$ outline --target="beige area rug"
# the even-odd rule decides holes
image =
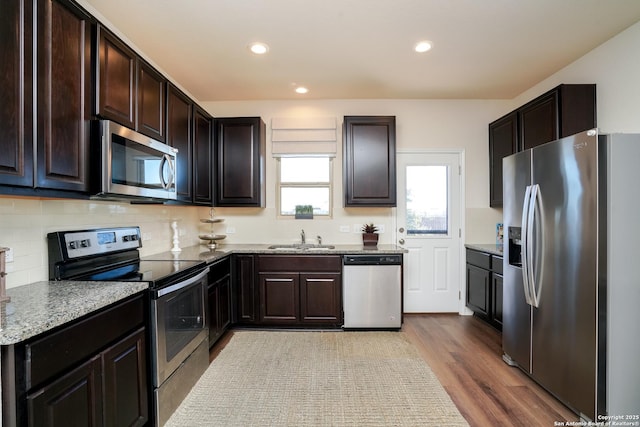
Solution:
[[[374,332],[236,331],[230,341],[209,367],[166,425],[173,427],[220,426],[463,426],[468,425],[431,370],[402,332]]]

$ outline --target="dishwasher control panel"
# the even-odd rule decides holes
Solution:
[[[357,254],[352,255],[344,255],[343,260],[343,265],[402,265],[403,256],[400,254],[381,254],[377,255]]]

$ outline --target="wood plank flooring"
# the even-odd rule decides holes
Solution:
[[[502,359],[501,334],[490,326],[471,316],[461,316],[454,314],[425,314],[417,315],[409,314],[404,316],[403,331],[419,350],[442,384],[462,414],[471,426],[554,426],[554,422],[578,421],[579,417],[572,412],[518,369],[507,365]]]
[[[502,361],[501,336],[499,332],[472,316],[461,316],[454,314],[405,314],[402,330],[417,348],[449,394],[461,413],[471,426],[554,426],[554,422],[579,421],[578,417],[518,369],[507,365]],[[210,351],[210,361],[215,358],[232,337],[234,331],[228,331]]]

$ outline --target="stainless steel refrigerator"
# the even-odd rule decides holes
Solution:
[[[503,160],[504,228],[506,235],[504,251],[503,328],[502,337],[505,362],[519,367],[584,419],[602,422],[602,415],[638,416],[640,410],[640,256],[640,135],[630,134],[598,135],[597,130],[590,130],[512,155]]]

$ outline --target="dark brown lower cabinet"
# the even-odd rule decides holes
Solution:
[[[208,310],[209,332],[209,345],[211,348],[224,333],[231,324],[231,279],[230,258],[227,257],[210,265],[209,281],[208,288]]]
[[[29,416],[29,426],[89,426],[102,425],[102,419],[101,361],[100,357],[96,356],[90,360],[52,383],[36,391],[27,397]]]
[[[299,319],[299,273],[281,273],[275,272],[259,273],[259,274],[260,300],[260,323],[293,324],[298,323]]]
[[[147,369],[146,306],[144,295],[140,294],[54,331],[43,334],[26,342],[2,347],[2,424],[12,426],[142,426],[149,421],[149,386]]]
[[[268,325],[288,325],[299,326],[306,325],[341,326],[343,317],[342,312],[341,292],[342,288],[341,277],[341,260],[339,256],[327,255],[309,255],[305,256],[291,255],[259,255],[258,260],[259,308],[260,307],[258,323]]]
[[[466,270],[466,306],[473,311],[475,315],[500,330],[502,329],[503,285],[502,266],[503,258],[496,255],[469,249],[467,249],[466,254],[467,259]]]
[[[484,316],[488,315],[489,299],[489,287],[490,271],[477,267],[473,265],[467,264],[466,268],[467,288],[467,307],[473,310],[476,314],[480,314]]]
[[[341,273],[304,273],[300,275],[300,318],[303,323],[328,323],[335,324],[342,323],[341,314]]]

